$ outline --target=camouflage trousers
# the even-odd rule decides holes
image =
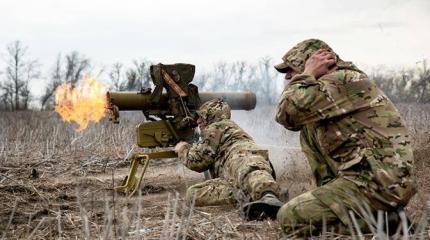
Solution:
[[[350,215],[353,214],[358,225],[363,232],[369,231],[364,219],[361,210],[366,209],[372,212],[376,210],[368,198],[362,194],[358,186],[348,180],[341,178],[336,178],[330,182],[298,196],[294,198],[284,205],[279,211],[277,217],[282,229],[284,235],[307,236],[314,234],[320,234],[325,226],[328,232],[349,233]]]
[[[195,206],[202,206],[232,204],[238,202],[256,200],[261,198],[262,193],[269,191],[273,192],[277,195],[279,195],[280,188],[272,175],[273,171],[268,160],[264,157],[258,154],[253,154],[249,152],[244,152],[232,155],[224,163],[218,178],[211,179],[194,185],[188,188],[186,195],[186,199],[190,204],[195,197]]]

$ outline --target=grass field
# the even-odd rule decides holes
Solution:
[[[183,197],[187,187],[204,179],[202,174],[195,173],[186,169],[175,159],[152,162],[139,193],[135,196],[128,198],[111,190],[113,186],[118,186],[127,172],[128,165],[127,156],[139,150],[134,147],[134,127],[141,119],[141,113],[132,113],[122,114],[120,125],[114,125],[104,120],[100,123],[92,125],[82,133],[75,132],[72,125],[63,123],[55,113],[51,112],[0,112],[0,237],[7,239],[101,239],[278,239],[281,232],[276,221],[249,222],[241,221],[236,207],[189,207],[184,204]],[[261,107],[252,112],[233,112],[233,118],[261,144],[270,150],[270,154],[282,183],[290,187],[291,195],[294,196],[312,188],[312,181],[306,161],[297,149],[299,145],[296,133],[287,132],[273,121],[273,107]],[[430,166],[430,105],[397,105],[405,118],[414,140],[415,161],[420,189],[407,208],[407,214],[416,224],[427,211],[423,211],[430,192],[430,176],[427,172]],[[425,223],[422,233],[429,237]],[[332,238],[346,237],[332,235]]]

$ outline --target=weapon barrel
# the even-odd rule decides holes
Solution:
[[[151,102],[150,93],[132,92],[116,92],[112,91],[107,93],[108,104],[116,105],[120,111],[135,110],[147,110],[164,108],[167,109],[168,107],[168,98],[167,94],[162,94],[160,101],[158,106],[153,106]],[[232,110],[251,110],[255,108],[256,102],[256,95],[252,92],[200,92],[199,95],[202,103],[216,98],[220,98],[227,102],[230,106]]]
[[[112,91],[107,93],[107,97],[108,103],[117,106],[120,111],[149,110],[157,108],[152,105],[150,96],[152,95],[150,93],[132,92],[126,91],[122,92],[116,92]],[[160,108],[168,108],[168,99],[167,95],[163,94],[160,102],[161,106],[157,106]]]
[[[256,97],[255,93],[247,91],[248,92],[203,92],[199,93],[200,98],[202,103],[203,103],[212,99],[218,98],[222,99],[227,102],[230,106],[232,110],[251,110],[255,108],[256,104]]]

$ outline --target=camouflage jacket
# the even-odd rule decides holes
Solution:
[[[196,145],[187,144],[179,153],[179,159],[190,169],[199,172],[210,170],[211,176],[215,178],[221,176],[224,165],[227,159],[239,153],[245,153],[262,154],[267,160],[267,151],[260,148],[249,135],[230,119],[221,119],[223,120],[213,122],[204,128],[201,133],[201,140]]]
[[[301,132],[301,144],[310,164],[319,187],[339,176],[352,181],[363,188],[364,192],[370,197],[390,206],[405,205],[416,190],[411,144],[405,124],[400,115],[392,103],[363,72],[357,69],[353,64],[342,61],[337,70],[316,79],[312,76],[303,74],[296,75],[286,87],[281,95],[277,108],[276,121],[288,129]]]

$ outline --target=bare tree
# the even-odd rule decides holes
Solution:
[[[152,63],[146,60],[134,60],[133,62],[133,66],[129,68],[126,72],[126,78],[125,89],[130,91],[131,90],[139,90],[142,88],[147,88],[151,87],[151,80],[149,68]]]
[[[430,91],[429,87],[430,83],[430,69],[428,69],[426,60],[422,60],[422,68],[418,69],[418,81],[413,88],[414,91],[415,89],[418,95],[417,98],[417,102],[422,103],[429,102],[430,100]]]
[[[200,73],[194,77],[193,83],[197,86],[198,86],[200,92],[201,90],[206,91],[211,90],[210,85],[211,85],[210,80],[211,82],[211,77],[210,73]]]
[[[127,79],[125,83],[125,89],[130,91],[131,90],[138,90],[142,87],[141,86],[138,80],[138,76],[137,72],[133,69],[128,69],[126,73],[126,77]]]
[[[229,63],[224,62],[220,62],[214,66],[213,74],[212,72],[211,77],[208,82],[212,84],[210,88],[214,91],[224,91],[228,89],[228,84],[230,83],[231,84],[230,78],[232,77],[232,68]]]
[[[48,106],[48,108],[52,106],[52,96],[55,90],[63,81],[62,67],[61,60],[61,55],[60,53],[57,57],[55,64],[52,69],[50,76],[50,80],[45,88],[44,93],[41,97],[40,100],[42,107],[42,109]]]
[[[118,62],[114,64],[113,63],[111,71],[109,72],[109,76],[111,83],[111,88],[116,91],[121,91],[125,90],[125,84],[123,80],[123,76],[122,72],[123,64]]]
[[[90,69],[91,65],[89,59],[84,56],[83,56],[76,51],[72,51],[71,53],[65,56],[66,63],[65,68],[65,81],[72,84],[73,88],[77,82],[81,79],[85,71]]]
[[[248,64],[244,61],[238,61],[234,63],[233,62],[232,69],[231,67],[233,77],[232,78],[233,82],[234,83],[230,84],[233,88],[234,89],[241,90],[245,90],[247,83],[250,79],[246,76],[248,71],[253,68],[252,67],[250,68]]]
[[[271,58],[266,57],[261,59],[257,65],[250,64],[244,61],[239,61],[232,63],[221,62],[215,65],[213,71],[197,75],[195,83],[202,89],[212,91],[242,91],[247,90],[255,92],[259,100],[260,101],[268,103],[274,103],[277,97],[276,90],[276,81],[278,80],[272,66]]]
[[[373,69],[369,75],[375,82],[378,87],[394,102],[409,102],[426,103],[430,102],[430,69],[428,69],[426,60],[422,60],[422,67],[418,67],[399,70],[391,70],[384,67]]]
[[[126,91],[139,90],[142,88],[150,88],[152,83],[150,73],[150,66],[152,63],[146,60],[133,60],[132,66],[127,68],[124,73],[124,65],[118,62],[112,65],[109,75],[111,86],[112,89],[118,91]]]
[[[58,86],[66,82],[71,84],[73,88],[83,76],[86,73],[90,72],[92,67],[90,59],[84,56],[77,51],[73,51],[63,57],[59,54],[53,67],[52,68],[48,83],[40,100],[43,109],[48,109],[52,108],[53,101],[52,97],[55,90]]]
[[[275,74],[277,74],[273,69],[272,59],[269,57],[265,57],[260,59],[258,67],[257,66],[256,76],[258,84],[258,87],[254,89],[261,100],[270,103],[275,103],[278,96],[276,94],[276,81],[278,80]]]
[[[12,111],[28,109],[29,103],[31,99],[29,88],[29,82],[39,76],[39,66],[36,60],[27,60],[27,52],[28,48],[19,41],[14,41],[7,46],[7,48],[5,76],[0,86],[2,90],[1,100],[4,105],[5,109],[12,110]]]
[[[13,108],[13,104],[12,100],[13,98],[12,89],[4,87],[3,84],[0,83],[0,87],[2,91],[1,98],[0,110],[12,110]]]
[[[150,67],[152,64],[150,61],[146,60],[134,60],[133,63],[134,69],[137,75],[138,79],[141,88],[147,88],[151,87],[152,83],[151,77],[150,74]]]

